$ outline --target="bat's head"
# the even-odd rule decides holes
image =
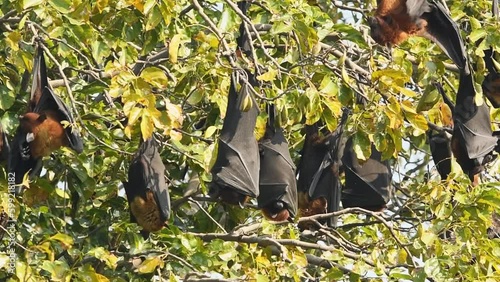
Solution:
[[[24,115],[19,117],[20,123],[20,125],[24,132],[32,132],[34,127],[35,127],[43,122],[46,118],[46,116],[31,112],[29,112]]]
[[[368,18],[368,23],[370,27],[370,35],[378,44],[389,47],[393,44],[397,44],[402,41],[400,38],[401,32],[397,24],[391,16],[385,16],[381,17],[377,16]]]
[[[223,202],[227,204],[234,205],[238,205],[242,207],[245,203],[249,201],[250,197],[239,192],[235,189],[231,187],[227,186],[221,186],[216,184],[212,184],[210,188],[209,193],[210,197],[214,198],[215,199],[219,199]]]
[[[279,222],[287,220],[290,216],[287,205],[283,202],[278,200],[279,201],[274,201],[269,204],[262,209],[263,214],[268,220]]]

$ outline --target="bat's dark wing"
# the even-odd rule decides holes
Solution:
[[[428,133],[429,143],[432,156],[437,169],[440,175],[442,180],[445,180],[451,172],[451,162],[452,156],[451,145],[450,143],[451,139],[447,136],[445,132],[436,132],[431,129]]]
[[[448,136],[446,131],[438,132],[429,128],[428,134],[428,138],[431,152],[434,162],[442,180],[446,179],[451,172],[451,161],[452,157],[451,142],[451,136]],[[445,92],[444,88],[442,86],[440,82],[434,82],[433,84],[441,95],[444,101],[452,111],[456,108]]]
[[[237,76],[237,72],[233,72],[229,93],[226,113],[223,125],[219,139],[217,157],[216,161],[211,171],[213,177],[210,194],[213,195],[219,195],[222,189],[231,189],[243,195],[254,197],[259,196],[259,172],[260,162],[259,151],[257,141],[254,135],[254,130],[258,113],[258,109],[254,100],[248,112],[240,110],[241,99],[249,98],[251,94],[249,87],[246,83],[243,83],[239,92],[236,90]]]
[[[161,160],[156,143],[152,137],[141,144],[130,165],[128,173],[128,182],[123,182],[129,204],[131,222],[136,222],[143,227],[141,233],[144,237],[148,236],[149,232],[159,230],[164,226],[170,215],[170,200],[169,193],[164,174],[165,168]]]
[[[489,72],[485,78],[482,84],[483,93],[488,99],[495,108],[500,108],[500,76],[495,67],[493,61],[494,52],[492,48],[484,51],[485,56],[484,57],[485,64]]]
[[[464,43],[460,34],[460,31],[457,25],[451,18],[447,11],[439,1],[428,1],[431,8],[430,12],[422,14],[421,18],[427,21],[427,25],[423,36],[435,42],[452,60],[456,64],[459,69],[463,70],[467,73],[469,73],[469,69],[467,63],[466,51]],[[411,2],[415,1],[407,1],[407,5]]]
[[[382,156],[380,152],[376,150],[375,146],[372,143],[372,154],[368,160],[361,164],[353,150],[353,143],[351,137],[347,142],[344,149],[344,154],[342,158],[345,174],[345,186],[342,192],[342,202],[344,208],[353,207],[359,207],[374,211],[378,211],[384,208],[391,197],[392,193],[391,179],[392,177],[389,162],[381,160]]]
[[[30,111],[41,114],[47,111],[51,111],[57,114],[60,121],[66,120],[73,126],[75,123],[70,111],[64,103],[53,91],[48,83],[47,73],[45,60],[42,47],[38,47],[38,52],[35,58],[33,70],[33,77],[31,93],[30,107]],[[65,132],[69,142],[69,147],[79,153],[83,152],[83,143],[79,132],[77,128],[72,126],[65,127]]]
[[[457,138],[466,150],[468,159],[477,159],[479,163],[483,163],[483,158],[491,152],[496,147],[498,140],[492,133],[490,115],[488,106],[484,102],[479,107],[475,101],[475,91],[473,87],[473,78],[471,74],[466,74],[462,72],[460,76],[459,88],[457,94],[455,109],[453,113],[454,127],[454,138]]]
[[[137,179],[141,182],[136,185],[141,185],[147,190],[151,190],[154,194],[156,201],[160,208],[161,214],[164,220],[168,220],[170,213],[170,200],[169,193],[164,174],[165,168],[160,156],[157,145],[153,137],[151,137],[142,143],[131,165],[131,169],[129,170],[129,182],[133,183],[130,178],[135,179],[136,175],[140,177]],[[137,173],[133,170],[137,167]]]
[[[336,130],[328,135],[323,142],[314,144],[316,140],[310,137],[317,133],[317,126],[306,126],[306,141],[304,145],[302,157],[299,167],[298,191],[305,191],[312,202],[316,199],[323,198],[326,200],[326,212],[333,212],[338,210],[340,201],[341,187],[339,176],[340,159],[345,143],[343,136],[344,127],[349,114],[349,110],[345,109],[340,122]],[[314,210],[314,207],[309,207],[309,212],[305,212],[306,215],[310,215],[325,211]],[[336,223],[336,218],[332,218],[329,223],[333,227]]]
[[[297,212],[297,189],[295,173],[296,169],[290,155],[287,142],[281,128],[276,128],[272,125],[268,124],[266,130],[266,134],[259,143],[260,151],[260,193],[258,197],[258,204],[259,208],[266,208],[276,214],[285,207],[293,218]]]
[[[42,159],[32,157],[31,154],[22,154],[23,151],[29,148],[26,142],[26,133],[24,133],[20,127],[17,130],[16,135],[14,136],[8,160],[8,168],[10,172],[15,174],[15,184],[21,184],[26,173],[29,172],[29,178],[32,179],[36,176],[41,172],[42,164]],[[20,192],[19,188],[17,191]]]
[[[11,148],[10,150],[10,145],[7,134],[8,133],[4,132],[3,128],[0,123],[0,149],[1,153],[0,156],[0,160],[8,160],[8,157],[9,159]]]

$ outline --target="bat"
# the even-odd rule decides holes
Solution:
[[[123,182],[129,205],[130,217],[130,221],[139,224],[143,229],[142,234],[146,239],[150,232],[155,232],[161,230],[166,224],[170,215],[170,200],[168,187],[165,181],[165,174],[164,176],[165,167],[161,159],[155,139],[152,137],[142,142],[138,150],[134,156],[128,171],[128,182]]]
[[[385,45],[396,45],[402,43],[410,36],[414,35],[424,37],[436,43],[457,66],[460,69],[469,72],[467,63],[466,50],[457,25],[450,17],[445,7],[437,1],[429,0],[377,0],[378,5],[374,17],[370,17],[368,21],[371,31],[371,36],[378,44]]]
[[[483,93],[488,99],[491,103],[494,108],[500,108],[500,75],[497,71],[493,61],[495,53],[492,46],[490,49],[484,51],[484,59],[488,74],[485,78],[482,84]],[[492,7],[494,17],[498,20],[498,0],[493,0]]]
[[[20,123],[15,135],[12,147],[12,152],[9,159],[9,170],[15,173],[15,184],[21,183],[25,174],[30,171],[30,178],[38,174],[41,169],[41,160],[44,156],[48,156],[54,151],[63,146],[68,147],[78,153],[83,152],[83,143],[79,131],[73,126],[69,126],[65,128],[61,122],[65,121],[72,125],[75,123],[73,117],[67,107],[57,95],[53,91],[48,83],[46,67],[42,46],[39,45],[37,54],[35,57],[33,69],[33,77],[30,100],[27,113],[20,117]]]
[[[288,145],[281,127],[275,127],[274,116],[274,105],[269,105],[268,113],[269,117],[264,137],[259,141],[260,155],[260,160],[259,187],[260,193],[258,197],[258,207],[262,209],[264,216],[270,220],[277,221],[283,221],[295,217],[297,210],[297,191],[296,168],[291,158],[289,151]]]
[[[219,198],[227,204],[243,206],[251,197],[259,197],[259,175],[260,161],[258,144],[254,134],[257,116],[259,112],[256,102],[251,93],[250,87],[259,85],[254,76],[247,70],[243,72],[234,70],[231,76],[231,82],[228,97],[226,113],[218,144],[218,150],[216,160],[211,170],[212,178],[209,191],[209,195],[214,198]],[[245,28],[244,20],[240,25],[240,34],[237,40],[238,52],[240,57],[242,52],[247,55],[251,56],[251,42]],[[237,4],[245,15],[250,2],[242,1]],[[241,87],[237,91],[237,86],[241,77],[247,77],[251,86],[247,83],[240,83]]]
[[[428,132],[428,139],[432,156],[437,169],[439,173],[442,180],[446,179],[451,172],[451,160],[452,156],[451,145],[451,136],[445,131],[438,132],[434,130],[430,129]],[[454,105],[448,98],[442,86],[439,82],[435,82],[434,85],[442,96],[445,103],[449,106],[452,111],[454,110]],[[450,124],[451,129],[453,128],[453,124]]]
[[[391,184],[392,175],[390,166],[388,160],[382,161],[382,155],[372,143],[371,148],[372,154],[365,162],[360,163],[353,149],[353,141],[350,137],[345,144],[342,159],[345,176],[345,183],[342,192],[342,206],[345,208],[354,207],[358,207],[373,211],[380,211],[386,208],[386,204],[391,198],[393,191]]]
[[[212,178],[212,182],[210,185],[209,195],[214,198],[219,198],[224,202],[228,204],[241,206],[248,201],[250,197],[256,198],[259,194],[259,173],[260,161],[258,144],[254,134],[257,116],[259,111],[256,105],[255,101],[251,102],[250,108],[245,112],[242,108],[245,99],[250,99],[251,93],[248,85],[243,83],[239,92],[235,89],[238,80],[238,72],[234,71],[232,75],[228,98],[226,113],[218,144],[218,150],[215,163],[211,170]]]
[[[326,135],[325,137],[320,137],[318,133],[318,124],[310,125],[306,125],[305,141],[302,152],[302,156],[298,168],[298,180],[297,184],[299,204],[299,208],[302,216],[307,216],[336,211],[339,209],[340,202],[341,186],[339,176],[340,160],[345,142],[343,135],[344,127],[350,111],[345,108],[341,119],[335,131]],[[332,226],[336,225],[336,218],[331,218],[328,224]]]
[[[456,101],[453,111],[453,119],[454,127],[451,142],[451,149],[458,163],[471,180],[474,186],[478,184],[479,178],[479,173],[484,169],[484,165],[493,160],[492,152],[498,144],[498,138],[494,136],[491,127],[489,108],[484,101],[481,105],[477,105],[474,98],[476,93],[473,85],[474,83],[472,74],[462,71],[460,74],[459,88],[457,92]],[[447,96],[443,91],[442,95]]]

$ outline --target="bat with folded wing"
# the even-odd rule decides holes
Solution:
[[[448,132],[444,131],[438,132],[430,128],[428,132],[428,137],[430,148],[431,154],[433,158],[434,162],[442,180],[445,180],[451,172],[452,157],[451,144],[451,136]],[[445,103],[453,112],[454,106],[445,93],[444,89],[439,82],[432,83],[442,96]],[[453,128],[453,123],[450,119],[451,124],[445,126]]]
[[[480,105],[477,105],[475,98],[476,93],[474,89],[474,83],[472,74],[467,74],[461,71],[460,76],[459,87],[453,112],[454,129],[451,141],[451,148],[454,156],[464,172],[466,173],[473,182],[473,185],[477,185],[479,180],[479,173],[484,169],[484,165],[493,159],[492,152],[498,144],[498,138],[494,136],[492,131],[489,107],[484,102]]]
[[[392,195],[393,191],[391,184],[392,173],[388,160],[382,161],[382,155],[373,144],[371,149],[372,153],[370,157],[364,162],[359,161],[353,149],[353,141],[350,137],[345,145],[342,160],[345,176],[345,184],[342,193],[342,204],[344,208],[355,207],[359,207],[373,211],[380,211],[385,208]]]
[[[283,221],[295,217],[297,210],[297,190],[296,169],[289,152],[288,144],[285,138],[282,128],[275,126],[274,117],[274,106],[270,105],[268,110],[269,114],[269,122],[267,123],[265,135],[259,142],[260,154],[260,193],[258,197],[258,205],[262,210],[264,215],[269,219],[275,221]]]
[[[258,144],[254,134],[257,116],[259,111],[250,91],[250,85],[243,83],[237,92],[238,74],[236,71],[232,73],[228,99],[226,114],[219,139],[217,157],[214,165],[211,170],[212,176],[212,180],[209,193],[213,198],[220,198],[223,202],[234,205],[242,205],[248,201],[250,197],[256,198],[259,194],[259,174],[260,160]],[[243,75],[248,74],[245,72],[238,75]]]
[[[169,193],[164,174],[165,168],[160,156],[155,140],[152,137],[141,143],[141,144],[130,165],[128,173],[128,182],[123,182],[129,205],[130,215],[131,222],[135,222],[143,228],[142,235],[146,237],[152,232],[159,231],[165,226],[170,214],[170,200]]]
[[[341,119],[335,131],[326,135],[325,137],[320,137],[318,133],[318,125],[306,125],[306,135],[301,160],[298,169],[299,178],[297,184],[299,203],[299,207],[302,216],[308,216],[335,211],[339,210],[341,190],[342,189],[339,177],[339,170],[341,163],[341,156],[345,142],[343,135],[344,128],[349,114],[349,110],[345,109]],[[332,226],[336,226],[336,218],[334,217],[327,223]]]
[[[457,66],[461,70],[469,71],[467,63],[465,46],[461,37],[459,28],[451,18],[447,10],[439,1],[427,0],[377,0],[378,5],[374,17],[369,18],[369,23],[371,30],[371,36],[376,42],[382,45],[396,45],[401,43],[409,37],[413,35],[425,37],[436,43]]]

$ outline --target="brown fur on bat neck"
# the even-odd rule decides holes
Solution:
[[[146,198],[136,195],[132,201],[131,200],[130,208],[133,215],[138,224],[142,227],[144,231],[149,232],[155,232],[161,230],[167,223],[167,219],[163,217],[156,201],[154,198],[154,195],[152,191],[146,191]]]

